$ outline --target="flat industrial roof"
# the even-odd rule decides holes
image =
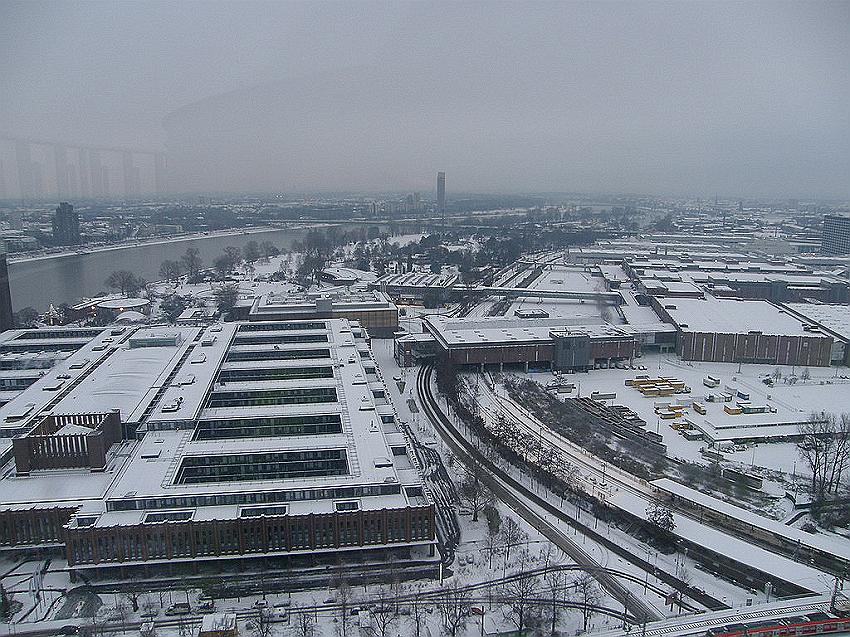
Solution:
[[[168,333],[179,333],[182,339],[178,345],[163,345],[140,347],[133,347],[123,344],[110,351],[109,355],[78,384],[69,391],[54,407],[56,413],[100,412],[118,408],[123,422],[136,422],[152,397],[151,390],[160,387],[180,361],[180,357],[198,332],[198,328],[171,328]],[[155,337],[161,335],[162,329],[146,328],[133,332],[132,339],[140,339],[146,336]],[[76,359],[79,353],[69,360]]]
[[[395,309],[395,305],[378,289],[371,290],[337,290],[332,292],[324,291],[317,293],[298,293],[300,294],[270,292],[255,299],[251,309],[251,317],[257,317],[263,314],[269,314],[315,312],[321,309],[322,303],[329,303],[331,311],[362,311],[384,309],[391,310]]]
[[[783,305],[790,310],[823,327],[833,332],[845,340],[850,340],[850,305],[815,304],[803,303],[787,303]]]
[[[803,323],[788,313],[765,301],[755,300],[720,299],[709,297],[705,299],[680,298],[664,299],[662,306],[679,328],[686,331],[714,333],[747,333],[753,331],[770,335],[817,336],[803,330]]]
[[[601,317],[598,323],[588,323],[587,317],[579,317],[575,319],[558,318],[525,319],[485,318],[474,320],[450,317],[443,315],[429,315],[422,320],[431,333],[447,347],[479,346],[489,344],[509,345],[540,344],[552,344],[552,333],[582,333],[595,338],[628,336],[653,331],[673,331],[672,327],[659,321],[645,324],[625,325],[614,325],[602,322]]]

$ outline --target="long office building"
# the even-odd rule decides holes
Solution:
[[[413,564],[426,569],[436,567],[434,506],[423,481],[411,444],[399,423],[371,354],[367,333],[358,324],[343,319],[219,324],[203,327],[114,328],[91,340],[0,409],[0,439],[6,463],[0,481],[0,550],[53,549],[63,554],[70,571],[92,577],[152,573],[209,573],[239,558],[241,569],[261,559],[265,568],[321,568],[341,562]]]

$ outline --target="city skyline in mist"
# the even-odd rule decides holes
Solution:
[[[436,171],[447,172],[447,192],[609,192],[734,197],[850,198],[850,3],[159,3],[4,3],[0,8],[5,37],[0,42],[0,133],[69,143],[162,150],[168,156],[167,190],[177,192],[225,192],[434,191]],[[101,171],[117,195],[126,184],[139,192],[156,188],[154,156],[134,161],[126,179],[126,157],[116,157],[113,176]],[[90,155],[57,161],[46,147],[32,161],[45,169],[68,170],[80,190],[83,177],[93,175]],[[12,142],[0,141],[0,185],[8,196],[20,194],[18,156]]]

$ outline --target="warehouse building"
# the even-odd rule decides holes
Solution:
[[[850,304],[797,303],[782,304],[782,308],[806,323],[805,329],[810,333],[821,332],[832,337],[834,341],[831,362],[835,364],[850,365]]]
[[[632,326],[616,326],[607,324],[587,325],[565,325],[565,319],[507,319],[497,318],[473,320],[436,315],[423,318],[423,328],[434,337],[440,355],[457,365],[521,365],[525,368],[536,368],[572,370],[591,369],[596,363],[603,362],[607,365],[616,361],[629,361],[640,355],[640,343]]]
[[[832,355],[833,338],[827,335],[807,329],[805,323],[784,310],[767,302],[709,298],[703,300],[679,298],[675,299],[651,299],[657,314],[677,327],[676,352],[683,360],[813,366],[829,366]]]

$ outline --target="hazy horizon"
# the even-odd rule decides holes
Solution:
[[[674,3],[652,2],[535,3],[149,2],[5,2],[0,7],[2,69],[0,76],[0,133],[69,143],[167,150],[169,192],[336,192],[433,191],[436,171],[446,170],[448,193],[566,192],[660,194],[699,196],[847,199],[850,190],[850,3]],[[17,188],[14,148],[0,139],[0,156],[7,195]],[[51,169],[51,153],[36,151],[33,160]],[[137,179],[142,191],[150,180],[146,173]]]

